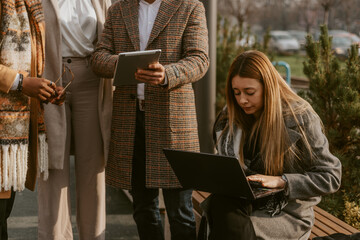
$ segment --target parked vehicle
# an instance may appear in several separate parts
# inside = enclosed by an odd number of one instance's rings
[[[339,29],[337,30],[328,30],[328,34],[331,35],[346,34],[350,33],[344,30]]]
[[[360,44],[360,37],[357,35],[353,33],[345,31],[346,30],[329,30],[329,35],[334,36],[340,36],[345,37],[350,39],[352,43]]]
[[[277,52],[281,54],[285,54],[298,52],[300,49],[300,45],[297,39],[293,37],[286,31],[270,31],[270,34],[269,49]]]
[[[351,33],[349,37],[350,37],[352,44],[357,44],[359,47],[360,49],[360,37],[358,35]]]
[[[329,34],[333,38],[332,43],[332,48],[334,51],[335,55],[336,55],[340,57],[347,57],[348,53],[347,49],[348,50],[351,46],[351,45],[356,44],[359,48],[360,46],[360,37],[355,34],[342,30],[331,30],[330,29]],[[360,47],[359,49],[359,55],[360,53]]]
[[[350,48],[352,44],[350,39],[346,37],[340,36],[334,35],[336,36],[332,36],[332,48],[334,51],[335,55],[341,58],[346,58],[348,54],[348,51],[346,50],[350,49]]]
[[[254,44],[256,40],[254,35],[250,35],[246,34],[241,38],[243,39],[239,39],[236,41],[236,45],[239,46],[245,47],[249,47],[253,45],[254,45]]]
[[[300,45],[301,50],[302,49],[305,49],[306,40],[306,36],[309,34],[305,31],[297,30],[289,30],[290,35],[297,39]]]
[[[352,44],[355,44],[359,46],[360,48],[360,37],[355,34],[351,33],[348,33],[344,34],[337,34],[333,36],[337,36],[347,38],[351,41]]]

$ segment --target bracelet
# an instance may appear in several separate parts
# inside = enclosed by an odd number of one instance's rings
[[[288,182],[288,180],[285,175],[283,175],[281,176],[282,180],[284,180],[286,186]]]
[[[19,76],[19,82],[17,87],[17,91],[21,92],[23,87],[23,78],[24,78],[23,74],[20,73]]]
[[[285,196],[289,196],[289,191],[288,180],[286,176],[284,175],[281,176],[281,177],[284,181],[285,182],[284,191]]]

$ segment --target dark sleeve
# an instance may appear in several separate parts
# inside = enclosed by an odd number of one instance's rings
[[[213,127],[213,141],[215,146],[218,140],[216,136],[216,132],[218,132],[224,130],[227,124],[227,111],[225,106],[218,114],[215,120]]]

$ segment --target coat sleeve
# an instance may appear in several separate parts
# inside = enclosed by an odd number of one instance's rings
[[[8,93],[11,87],[12,86],[17,74],[17,71],[9,68],[5,66],[0,64],[0,91],[7,93]]]
[[[113,32],[112,15],[115,14],[113,10],[114,8],[112,4],[108,11],[108,15],[106,18],[103,31],[100,40],[97,44],[96,49],[92,55],[91,60],[92,69],[94,73],[101,77],[107,78],[111,78],[113,77],[117,59],[119,58],[115,54],[115,50],[113,38]]]
[[[307,154],[303,154],[303,158],[301,160],[304,164],[308,166],[303,173],[291,173],[283,174],[288,178],[289,196],[290,199],[301,199],[324,195],[335,192],[339,189],[341,181],[341,163],[337,157],[330,153],[328,141],[322,130],[320,119],[317,115],[312,115],[304,123],[304,129],[309,143],[312,148],[313,154],[313,159],[310,160],[310,158]]]
[[[199,1],[191,13],[182,37],[183,47],[183,57],[180,61],[165,66],[166,75],[168,80],[168,88],[172,88],[181,85],[194,82],[202,78],[205,74],[209,66],[208,45],[208,35],[204,5]]]

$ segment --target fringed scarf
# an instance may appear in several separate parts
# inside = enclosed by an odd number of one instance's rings
[[[39,76],[43,73],[44,65],[44,18],[40,0],[1,0],[0,51],[0,64],[20,71],[25,75]],[[8,190],[12,188],[16,191],[24,190],[28,163],[29,124],[30,122],[30,98],[20,92],[12,91],[8,93],[0,92],[0,142],[1,146],[0,153],[0,189]],[[38,116],[39,144],[38,158],[40,161],[40,168],[46,169],[47,155],[47,148],[43,115],[43,109],[40,105]],[[47,172],[44,177],[47,178]]]

